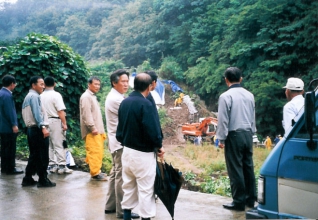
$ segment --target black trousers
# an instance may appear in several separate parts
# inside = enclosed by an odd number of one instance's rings
[[[15,166],[16,146],[17,133],[1,133],[1,171],[2,173],[6,173],[14,171]]]
[[[256,200],[256,191],[254,170],[253,159],[253,152],[252,131],[230,131],[225,142],[225,156],[228,174],[230,179],[231,190],[234,203],[242,205],[246,203],[254,203]]]
[[[41,129],[37,127],[32,127],[27,129],[27,136],[29,148],[29,153],[30,153],[27,166],[26,167],[26,177],[32,177],[36,172],[39,177],[39,180],[43,180],[43,179],[47,178],[47,169],[49,162],[49,137],[43,138],[43,134]]]

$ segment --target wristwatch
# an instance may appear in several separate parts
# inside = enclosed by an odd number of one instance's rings
[[[47,127],[43,125],[41,127],[42,129]]]

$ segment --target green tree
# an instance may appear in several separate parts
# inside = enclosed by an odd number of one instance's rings
[[[87,87],[87,78],[89,75],[89,71],[86,67],[83,59],[68,46],[62,43],[54,37],[46,35],[31,33],[14,45],[7,47],[0,57],[0,75],[1,77],[7,74],[13,75],[16,79],[18,85],[13,93],[15,99],[20,127],[24,126],[21,115],[22,105],[24,98],[28,92],[29,88],[29,84],[28,83],[31,76],[38,75],[45,77],[50,75],[56,79],[57,83],[56,90],[61,93],[65,103],[67,110],[66,110],[70,133],[69,138],[70,143],[76,142],[80,138],[79,125],[79,99],[81,95]]]

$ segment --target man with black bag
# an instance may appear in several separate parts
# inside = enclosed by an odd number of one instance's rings
[[[118,116],[119,121],[116,134],[117,139],[124,147],[122,158],[122,166],[123,190],[124,194],[122,203],[122,207],[124,211],[124,220],[131,220],[131,210],[139,204],[139,214],[143,220],[147,220],[156,215],[156,208],[154,194],[154,184],[156,173],[156,154],[160,157],[164,155],[164,150],[162,146],[162,140],[161,129],[156,120],[157,119],[153,111],[152,103],[145,98],[150,94],[152,79],[148,74],[140,73],[135,77],[134,84],[134,91],[130,94],[128,98],[124,99],[119,107]]]

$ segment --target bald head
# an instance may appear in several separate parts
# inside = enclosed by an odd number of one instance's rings
[[[143,92],[147,90],[148,88],[149,90],[149,86],[152,82],[152,80],[151,76],[145,73],[141,73],[137,74],[134,80],[134,90],[139,92]]]

